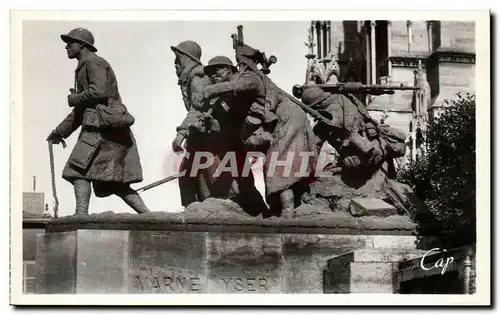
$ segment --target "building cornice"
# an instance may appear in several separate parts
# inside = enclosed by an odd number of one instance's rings
[[[422,62],[422,67],[427,67],[427,65],[428,55],[423,56],[415,55],[409,56],[395,55],[388,58],[391,63],[392,67],[403,67],[414,68],[418,68],[418,63],[420,59]]]
[[[47,225],[52,219],[53,218],[23,218],[23,229],[45,229]]]
[[[430,60],[436,61],[440,63],[447,63],[468,64],[475,64],[476,57],[475,53],[467,51],[459,51],[455,49],[440,48],[432,53],[429,57]]]
[[[455,49],[443,48],[442,47],[428,55],[410,55],[400,54],[389,57],[389,62],[390,60],[392,66],[395,67],[418,68],[418,61],[422,59],[422,67],[425,68],[427,67],[429,63],[436,63],[434,62],[443,63],[470,64],[475,64],[476,57],[474,52],[466,51],[460,51]]]

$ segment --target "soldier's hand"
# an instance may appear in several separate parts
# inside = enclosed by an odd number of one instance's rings
[[[54,144],[59,144],[62,140],[62,136],[56,131],[58,130],[53,130],[49,135],[46,140]]]
[[[68,104],[70,107],[74,107],[76,103],[77,95],[75,94],[69,94],[67,97],[68,100]]]
[[[173,139],[172,146],[172,150],[176,153],[180,152],[184,152],[185,149],[182,144],[183,144],[184,137],[185,136],[178,134],[174,140]]]
[[[380,163],[384,158],[384,154],[380,146],[380,142],[379,144],[378,141],[372,141],[373,146],[374,148],[371,152],[371,157],[370,155],[369,163],[373,165]]]
[[[359,167],[361,165],[361,161],[358,156],[349,156],[343,159],[343,165],[347,166],[345,167],[355,168]]]

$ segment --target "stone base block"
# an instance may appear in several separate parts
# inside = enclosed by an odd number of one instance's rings
[[[325,272],[324,285],[324,293],[396,293],[398,285],[395,281],[394,275],[398,262],[408,259],[412,259],[423,255],[426,251],[403,249],[387,249],[366,249],[358,250],[342,255],[336,257],[328,261],[328,267]]]
[[[348,209],[351,214],[356,217],[361,216],[370,216],[385,217],[395,215],[397,214],[397,210],[395,207],[380,199],[374,198],[353,198],[349,204]]]
[[[389,291],[390,283],[381,288],[378,277],[387,272],[391,263],[403,257],[393,253],[410,252],[416,249],[416,237],[400,226],[393,231],[382,225],[384,229],[376,230],[378,226],[373,223],[362,225],[362,221],[347,225],[341,221],[331,228],[290,225],[262,225],[209,224],[166,222],[139,218],[114,220],[110,223],[92,221],[92,215],[87,223],[79,221],[76,225],[67,218],[48,226],[47,232],[39,241],[39,256],[36,263],[40,268],[37,293],[123,293],[127,294],[212,293],[325,293],[325,288],[331,291],[367,292],[377,283],[380,290]],[[391,259],[379,257],[382,252],[392,253]],[[378,256],[373,257],[360,249],[370,250]],[[359,225],[372,229],[359,230]],[[336,262],[345,261],[344,265]]]

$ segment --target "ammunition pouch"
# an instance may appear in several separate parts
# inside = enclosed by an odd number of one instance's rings
[[[81,134],[69,158],[69,163],[74,166],[82,170],[86,170],[90,164],[90,163],[97,152],[101,139],[100,135],[97,132],[84,130]]]
[[[84,109],[82,125],[85,126],[95,128],[126,128],[131,126],[135,123],[135,118],[129,113],[125,105],[121,104],[113,104],[107,105],[99,104],[94,108],[88,108]]]
[[[240,133],[240,139],[243,143],[244,142],[261,126],[262,122],[260,119],[251,116],[247,116],[243,125],[242,129]]]
[[[190,118],[190,122],[189,127],[190,131],[197,133],[204,133],[208,134],[212,132],[220,132],[220,123],[209,114],[205,113],[195,112]]]
[[[390,158],[396,158],[404,156],[406,152],[406,134],[403,132],[395,128],[393,128],[387,125],[379,125],[378,128],[380,135],[381,139],[385,144],[385,149]]]
[[[369,122],[367,124],[366,122],[364,126],[366,134],[369,140],[373,140],[377,138],[379,136],[379,132],[377,128],[373,123]]]
[[[83,126],[84,127],[101,128],[101,124],[99,116],[95,108],[86,108],[83,113],[82,127]]]
[[[100,104],[96,106],[96,111],[101,123],[101,127],[122,128],[127,128],[133,125],[135,121],[135,119],[128,111],[125,105],[121,104],[114,104],[104,105]]]
[[[348,143],[352,146],[360,151],[365,155],[369,154],[374,148],[373,144],[367,139],[363,137],[357,133],[352,133],[349,138]]]

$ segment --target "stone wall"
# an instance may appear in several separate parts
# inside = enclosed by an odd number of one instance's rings
[[[431,115],[435,115],[439,113],[446,99],[455,99],[457,93],[475,92],[475,31],[474,22],[468,21],[432,21],[430,33],[428,29],[428,21],[411,21],[411,46],[408,45],[408,34],[407,21],[391,21],[390,56],[392,65],[391,84],[397,84],[414,85],[414,72],[417,68],[417,61],[421,58],[425,79],[429,82],[430,92],[427,98],[428,102],[428,109]],[[337,54],[341,71],[341,75],[345,74],[348,60],[352,56],[359,66],[359,71],[363,72],[366,61],[365,53],[364,33],[358,21],[331,21],[332,34],[331,38],[333,51]],[[386,110],[399,113],[393,116],[400,126],[405,131],[409,130],[410,120],[402,123],[401,119],[408,117],[405,113],[412,111],[413,91],[396,91],[395,96],[378,96],[371,102],[369,107],[373,112]],[[365,79],[366,74],[362,73],[361,78]]]
[[[411,53],[412,55],[421,56],[429,55],[428,35],[427,28],[427,21],[411,21],[411,32],[412,32],[410,49],[408,45],[408,37],[407,21],[391,21],[391,56],[405,56]]]
[[[225,219],[197,220],[182,218],[175,220],[170,216],[117,216],[112,219],[98,214],[78,221],[70,217],[55,220],[48,226],[46,235],[41,240],[37,257],[37,268],[41,271],[37,280],[39,293],[271,293],[324,293],[324,275],[329,259],[359,249],[384,250],[413,250],[420,246],[429,246],[414,234],[415,226],[403,217],[373,218],[349,218],[347,214],[340,214],[331,221],[311,223],[294,221],[252,220]]]

